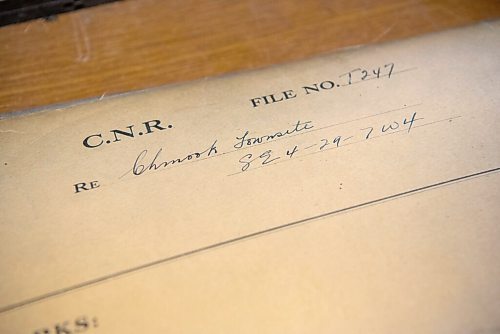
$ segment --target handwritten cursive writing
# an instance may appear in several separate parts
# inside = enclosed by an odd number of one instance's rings
[[[191,153],[181,158],[177,158],[169,160],[163,160],[162,162],[160,156],[163,150],[162,147],[157,151],[153,159],[148,163],[142,163],[147,158],[148,150],[146,149],[140,152],[135,161],[132,171],[134,175],[140,175],[148,171],[161,169],[172,165],[185,163],[184,162],[212,156],[218,153],[217,150],[217,139],[208,148],[202,151],[196,152]]]
[[[281,152],[276,152],[276,150],[268,149],[261,153],[248,153],[239,159],[240,167],[240,171],[232,175],[273,164],[281,162],[285,159],[292,159],[295,155],[302,156],[327,150],[331,148],[336,148],[352,144],[360,143],[369,139],[385,135],[404,131],[409,133],[414,126],[414,122],[425,119],[422,117],[417,117],[417,112],[413,112],[410,117],[404,116],[397,119],[393,118],[383,122],[382,124],[374,125],[354,131],[343,133],[336,133],[325,138],[320,139],[319,142],[295,144],[293,147],[289,147]]]
[[[237,149],[240,149],[244,147],[260,144],[264,142],[272,141],[273,139],[278,138],[300,132],[306,130],[312,129],[314,127],[311,121],[301,122],[299,119],[293,128],[283,131],[279,131],[271,134],[267,134],[259,137],[248,137],[249,133],[248,129],[241,137],[236,137],[237,143],[233,147]]]

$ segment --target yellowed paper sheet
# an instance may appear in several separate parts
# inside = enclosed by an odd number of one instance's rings
[[[500,332],[500,21],[393,43],[360,48],[269,69],[113,97],[0,119],[0,333],[496,333]]]

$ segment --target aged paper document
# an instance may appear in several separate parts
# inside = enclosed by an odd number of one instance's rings
[[[0,122],[0,333],[14,333],[496,333],[500,330],[500,22],[492,22],[393,43],[352,49],[306,61],[241,74],[166,87],[5,117]]]

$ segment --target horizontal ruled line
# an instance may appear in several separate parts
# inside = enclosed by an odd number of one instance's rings
[[[390,201],[409,196],[426,191],[480,177],[495,173],[500,171],[500,167],[489,169],[434,183],[400,192],[394,194],[335,210],[276,226],[223,241],[161,259],[138,266],[130,268],[90,280],[64,288],[52,291],[23,301],[0,307],[0,314],[2,314],[53,298],[104,283],[113,279],[117,279],[126,275],[143,270],[161,265],[193,255],[239,242],[296,226],[312,222],[324,218],[342,214]]]

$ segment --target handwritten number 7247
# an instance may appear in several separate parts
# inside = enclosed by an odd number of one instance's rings
[[[347,85],[357,82],[366,80],[372,78],[379,78],[382,76],[386,76],[390,79],[394,69],[394,63],[389,63],[381,67],[376,68],[371,70],[367,69],[357,68],[350,71],[339,76],[342,77],[347,76]]]

